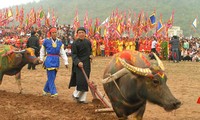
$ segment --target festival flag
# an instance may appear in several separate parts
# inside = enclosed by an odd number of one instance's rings
[[[94,34],[93,28],[92,25],[92,18],[91,18],[88,23],[88,36],[93,36]]]
[[[102,22],[100,26],[102,26],[108,22],[109,22],[110,18],[110,16],[108,17]]]
[[[167,21],[166,25],[167,31],[169,27],[170,29],[173,25],[174,17],[174,10],[173,10],[169,20]]]
[[[117,7],[114,13],[114,20],[117,24],[119,21],[119,14],[118,9]]]
[[[25,26],[27,30],[29,26],[29,14],[27,13],[25,21]]]
[[[41,20],[44,19],[45,14],[42,8],[41,9],[39,15],[39,17]]]
[[[140,14],[139,12],[138,22],[137,20],[136,24],[134,28],[134,31],[136,36],[140,36],[142,34],[142,30],[143,24],[142,25],[143,20],[142,20],[144,16],[143,14],[143,10]]]
[[[36,17],[36,23],[39,28],[41,27],[41,20],[40,15],[42,10],[42,6],[38,11]]]
[[[86,30],[86,32],[87,36],[89,32],[89,28],[88,23],[89,25],[88,21],[89,23],[88,18],[88,13],[87,10],[84,18],[84,27]]]
[[[10,23],[8,22],[10,22],[13,20],[13,16],[12,9],[11,8],[7,8],[4,10],[4,14],[2,19],[1,22],[2,25],[6,25]]]
[[[6,25],[6,19],[7,15],[6,14],[6,10],[5,9],[1,11],[1,17],[2,15],[0,23],[2,27],[3,26]]]
[[[149,16],[150,23],[150,27],[153,28],[154,27],[156,23],[156,18],[155,13],[154,11],[150,17]]]
[[[110,29],[110,23],[108,22],[106,22],[104,26],[104,39],[106,36],[106,38],[110,37],[110,32],[111,34]]]
[[[45,26],[49,27],[50,25],[50,16],[51,16],[49,11],[50,11],[49,9],[46,16],[45,14]]]
[[[197,26],[197,18],[195,18],[192,24],[192,25],[196,30]]]
[[[160,19],[157,23],[156,32],[159,33],[163,30],[164,27],[162,23],[162,15],[160,15]]]
[[[94,28],[94,34],[96,35],[100,35],[100,22],[99,18],[96,18],[96,20]]]
[[[131,16],[131,12],[129,11],[127,22],[126,28],[125,29],[127,30],[128,34],[128,36],[130,36],[130,32],[132,24]],[[123,32],[123,29],[122,30]],[[122,33],[122,32],[121,31],[121,33]]]
[[[116,38],[120,38],[121,36],[121,26],[122,25],[118,24],[117,28],[114,33],[114,35]]]
[[[122,25],[118,24],[117,29],[117,30],[121,35],[121,26]]]
[[[15,16],[16,21],[19,21],[19,10],[17,5],[16,8],[16,18]]]
[[[47,16],[46,14],[45,16],[45,26],[49,27],[50,26],[50,22],[48,17]]]
[[[142,11],[139,15],[137,24],[138,28],[140,27],[141,23]]]
[[[20,26],[22,27],[24,19],[24,11],[23,6],[20,10],[19,17]]]
[[[200,104],[200,96],[197,101],[198,104]]]
[[[36,18],[36,23],[39,29],[41,26],[41,21],[39,17]]]
[[[146,34],[148,32],[149,28],[149,22],[148,15],[147,12],[143,23],[143,30]]]
[[[156,29],[157,33],[161,32],[162,31],[164,27],[163,28],[162,20],[161,20],[157,22],[157,28]]]
[[[108,36],[107,35],[107,30],[108,29],[104,28],[104,37]]]
[[[3,11],[1,9],[0,12],[0,25],[3,25],[1,23],[3,15]]]
[[[8,9],[7,14],[7,18],[9,18],[13,16],[13,14],[11,9],[12,8]]]
[[[54,13],[54,9],[53,8],[52,15],[52,26],[55,27],[56,25],[56,17]]]
[[[34,24],[36,23],[36,14],[34,9],[33,7],[29,13],[28,24],[29,28],[30,27]]]
[[[4,13],[2,8],[0,11],[0,26],[3,26],[4,22],[3,21],[4,17]]]
[[[135,35],[138,35],[138,33],[141,21],[141,13],[139,13],[138,18],[139,19],[135,21],[133,26],[132,30]],[[135,17],[136,17],[136,16],[135,15]]]
[[[80,26],[80,24],[78,14],[78,10],[76,10],[76,11],[73,23],[73,29],[76,31]],[[76,34],[76,33],[75,32],[75,34]]]

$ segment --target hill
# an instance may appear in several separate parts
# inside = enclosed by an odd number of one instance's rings
[[[102,21],[106,19],[112,12],[114,10],[117,8],[121,11],[126,11],[131,10],[137,13],[137,14],[142,10],[146,12],[150,15],[154,10],[156,10],[157,16],[158,19],[161,13],[162,14],[163,22],[167,21],[170,17],[173,10],[175,10],[174,23],[175,26],[180,26],[182,30],[183,29],[185,37],[186,36],[193,34],[194,35],[191,25],[196,16],[199,14],[199,8],[200,1],[198,0],[180,0],[182,1],[174,0],[41,0],[41,1],[37,3],[35,2],[24,5],[23,6],[26,12],[29,11],[33,7],[37,9],[42,6],[45,11],[48,11],[48,9],[54,9],[57,16],[59,16],[59,23],[62,24],[71,24],[75,15],[75,11],[78,10],[80,23],[83,24],[83,20],[86,12],[87,10],[89,18],[94,18],[98,17]]]

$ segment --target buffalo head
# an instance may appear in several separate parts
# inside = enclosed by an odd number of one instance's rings
[[[154,60],[150,60],[146,55],[139,52],[124,51],[115,55],[107,67],[104,73],[104,78],[107,78],[109,74],[113,74],[122,69],[125,68],[129,71],[128,72],[122,76],[115,80],[114,85],[112,82],[105,84],[104,85],[104,89],[110,100],[112,104],[114,110],[118,116],[118,117],[122,117],[127,116],[137,111],[141,111],[139,112],[138,112],[140,117],[142,117],[145,110],[146,101],[151,101],[149,102],[154,103],[164,108],[166,111],[170,111],[179,108],[181,104],[181,102],[174,97],[168,87],[166,83],[167,79],[167,77],[164,71],[165,69],[163,64],[156,54],[154,54],[156,61]]]
[[[27,59],[24,61],[28,61],[26,62],[31,63],[36,64],[36,65],[40,63],[40,61],[35,55],[35,50],[32,48],[26,48],[26,49],[18,51],[14,51],[14,53],[17,53],[24,54],[24,58]]]

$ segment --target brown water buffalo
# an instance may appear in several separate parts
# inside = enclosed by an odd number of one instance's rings
[[[111,102],[114,111],[119,119],[127,119],[130,114],[135,113],[135,119],[141,120],[145,111],[146,104],[147,100],[162,107],[167,111],[171,111],[180,107],[181,102],[174,97],[166,84],[167,78],[166,74],[164,72],[164,67],[162,62],[154,53],[155,60],[150,60],[145,54],[138,52],[124,51],[114,55],[111,61],[105,69],[103,78],[108,80],[103,84],[106,93]],[[117,78],[113,80],[109,80],[108,78]],[[118,74],[118,77],[111,75]],[[124,72],[117,73],[122,70]],[[120,75],[120,73],[124,73]]]
[[[20,91],[20,93],[22,92],[21,81],[20,82],[21,75],[20,71],[27,63],[31,63],[38,64],[40,63],[39,59],[35,56],[34,51],[35,50],[31,48],[27,48],[24,50],[17,51],[15,50],[17,49],[10,45],[0,45],[0,84],[2,83],[3,75],[15,75],[16,80],[18,85],[18,87]]]

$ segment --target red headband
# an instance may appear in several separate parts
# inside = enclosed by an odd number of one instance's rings
[[[57,29],[55,28],[51,28],[49,32],[52,33],[53,32],[57,32]]]

